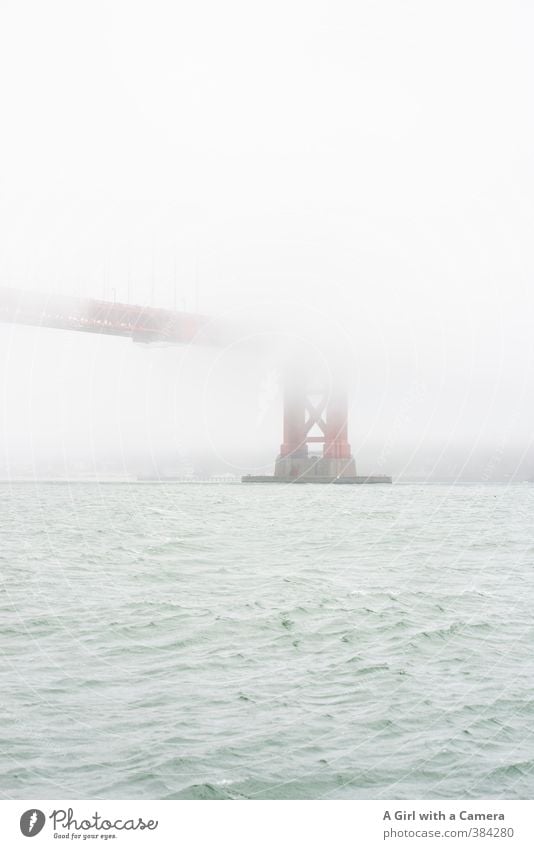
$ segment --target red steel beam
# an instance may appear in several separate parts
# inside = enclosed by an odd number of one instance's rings
[[[0,321],[60,329],[129,337],[138,342],[166,342],[170,344],[180,344],[195,343],[207,345],[222,345],[227,341],[228,329],[204,315],[122,303],[60,295],[51,295],[0,287]]]

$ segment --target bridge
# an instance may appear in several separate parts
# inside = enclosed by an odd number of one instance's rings
[[[348,437],[348,389],[341,372],[334,369],[333,376],[321,375],[305,361],[289,359],[285,372],[283,396],[283,439],[275,465],[274,476],[243,476],[242,481],[249,483],[334,483],[338,484],[391,483],[389,476],[358,476]],[[0,287],[0,321],[48,328],[126,337],[141,343],[193,344],[223,347],[236,338],[237,327],[201,314],[56,294],[51,295]],[[317,455],[311,450],[318,445],[323,450]]]

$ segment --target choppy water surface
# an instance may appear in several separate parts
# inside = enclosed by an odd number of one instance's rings
[[[360,486],[28,484],[0,486],[0,553],[1,563],[0,790],[5,798],[333,798],[532,797],[534,793],[534,486]]]

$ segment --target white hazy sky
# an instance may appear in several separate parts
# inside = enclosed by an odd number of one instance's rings
[[[2,0],[0,16],[0,285],[129,299],[169,306],[199,307],[206,312],[257,310],[268,302],[285,315],[321,313],[327,325],[350,335],[355,357],[350,431],[361,472],[455,475],[473,467],[478,475],[534,474],[530,444],[534,417],[532,319],[534,166],[533,57],[534,5],[520,0],[285,2],[30,2]],[[1,435],[4,458],[35,459],[59,451],[70,465],[107,456],[142,457],[151,452],[214,452],[232,471],[258,450],[259,462],[271,463],[280,442],[280,401],[270,363],[242,366],[238,356],[170,350],[144,351],[125,341],[0,326],[4,410]]]

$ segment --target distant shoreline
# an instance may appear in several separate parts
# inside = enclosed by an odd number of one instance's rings
[[[110,484],[133,485],[169,485],[173,484],[186,485],[210,484],[217,485],[242,485],[240,479],[224,479],[214,477],[202,479],[160,478],[151,479],[123,478],[12,478],[0,479],[0,485],[15,485],[43,484],[66,485],[78,484],[97,485]],[[438,480],[406,479],[393,480],[393,485],[486,485],[490,486],[497,485],[507,485],[522,486],[528,484],[534,484],[534,480],[499,480],[493,481],[445,479]]]

